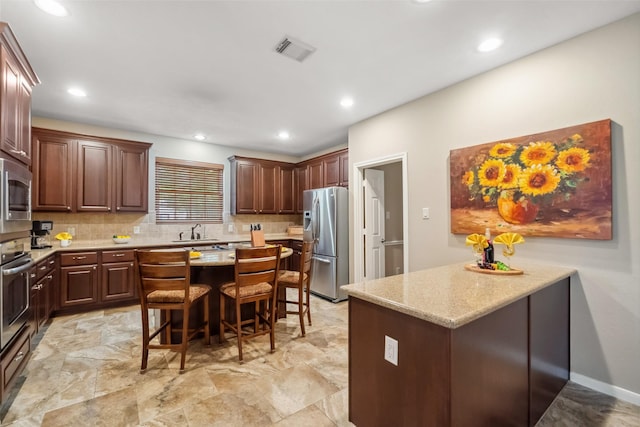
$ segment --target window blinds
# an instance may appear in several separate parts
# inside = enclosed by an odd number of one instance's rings
[[[155,171],[155,195],[156,223],[185,222],[199,222],[222,223],[223,201],[223,165],[157,157]]]

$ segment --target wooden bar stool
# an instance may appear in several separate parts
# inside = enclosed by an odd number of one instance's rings
[[[220,287],[220,342],[226,342],[225,327],[234,332],[237,337],[239,360],[243,361],[243,341],[261,335],[270,334],[271,351],[275,351],[275,310],[281,249],[280,245],[273,247],[236,249],[235,260],[235,281],[224,284]],[[241,311],[241,305],[254,303],[254,316],[250,319],[242,320]],[[234,321],[226,319],[225,308],[226,300],[232,300],[235,305],[235,317]],[[247,326],[253,325],[252,330],[248,330]]]
[[[311,326],[310,297],[311,267],[311,261],[313,246],[313,241],[303,242],[302,251],[300,262],[300,267],[299,271],[281,270],[278,282],[279,286],[282,287],[297,289],[298,293],[298,297],[296,301],[292,300],[288,300],[286,292],[283,293],[284,299],[279,299],[279,302],[284,303],[286,308],[288,304],[297,304],[297,311],[286,310],[286,314],[298,314],[301,328],[302,336],[305,336],[304,316],[307,315],[309,324]]]
[[[190,284],[190,257],[189,250],[137,250],[136,254],[139,272],[139,290],[142,314],[143,346],[141,369],[141,373],[146,372],[149,349],[172,349],[181,353],[180,373],[184,371],[186,354],[189,339],[199,332],[204,332],[205,345],[209,345],[210,341],[209,316],[209,294],[212,288],[205,284]],[[181,310],[183,321],[181,343],[172,344],[171,340],[171,310]],[[189,315],[190,307],[202,299],[204,306],[204,316],[203,323],[199,324],[194,329],[189,329]],[[150,334],[148,309],[157,309],[166,311],[166,321]],[[166,344],[150,344],[150,341],[165,330]]]

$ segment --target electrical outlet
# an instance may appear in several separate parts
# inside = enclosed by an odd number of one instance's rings
[[[73,236],[77,235],[76,234],[75,227],[68,227],[67,232]]]
[[[228,231],[229,233],[233,233],[234,231],[234,225],[235,224],[232,223],[228,224]]]
[[[385,335],[385,340],[384,359],[398,367],[398,341],[390,337]]]
[[[136,234],[140,234],[141,231],[139,226],[134,226],[133,229],[133,233]]]

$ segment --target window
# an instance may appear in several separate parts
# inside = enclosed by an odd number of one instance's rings
[[[222,223],[223,199],[223,165],[157,157],[155,171],[155,197],[156,223],[199,222]]]

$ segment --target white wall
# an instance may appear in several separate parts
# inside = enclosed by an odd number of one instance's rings
[[[640,194],[637,187],[640,180],[640,13],[596,30],[376,116],[351,127],[349,134],[350,164],[406,151],[408,155],[408,173],[410,256],[410,271],[469,259],[463,236],[450,234],[449,211],[449,150],[609,118],[614,122],[612,135],[613,157],[613,239],[608,241],[544,238],[530,238],[518,248],[517,258],[573,267],[580,273],[571,282],[571,370],[574,377],[600,384],[602,391],[621,394],[628,400],[637,400],[640,395]],[[431,207],[431,220],[423,221],[420,215],[422,207]]]

